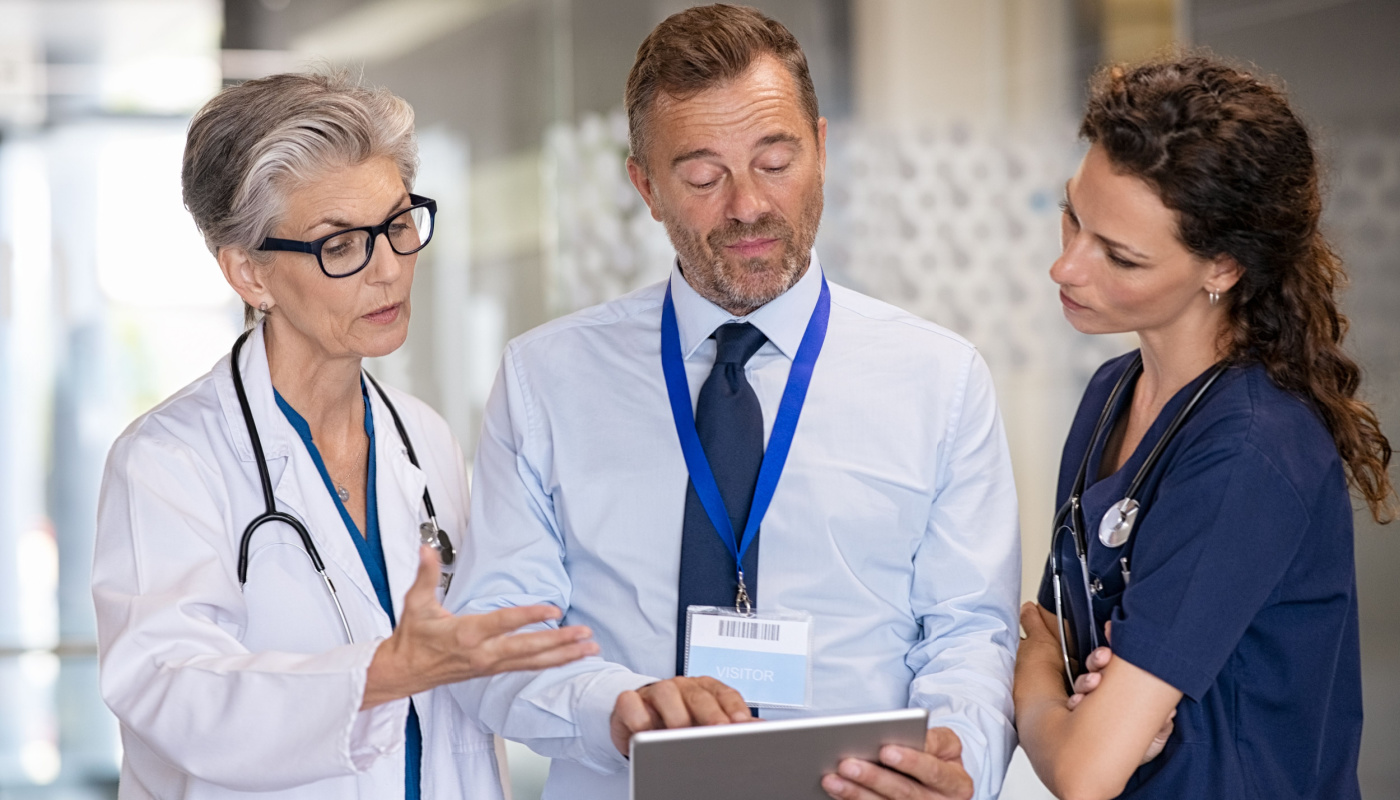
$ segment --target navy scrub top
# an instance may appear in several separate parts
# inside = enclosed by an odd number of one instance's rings
[[[1096,537],[1101,518],[1120,498],[1175,414],[1204,381],[1203,374],[1170,400],[1122,469],[1097,481],[1104,442],[1088,440],[1116,381],[1130,368],[1133,352],[1102,365],[1087,388],[1063,451],[1057,497],[1064,504],[1086,449],[1092,446],[1082,499],[1091,576],[1104,584],[1093,600],[1096,624],[1112,620],[1112,651],[1183,692],[1173,732],[1162,754],[1133,773],[1121,798],[1171,798],[1196,797],[1347,800],[1360,797],[1357,771],[1362,721],[1359,639],[1351,504],[1342,464],[1331,436],[1310,405],[1276,386],[1259,363],[1232,367],[1222,374],[1168,447],[1140,494],[1142,506],[1132,538],[1119,548],[1104,547]],[[1061,551],[1067,597],[1084,620],[1080,568],[1067,535]],[[1048,564],[1038,596],[1041,606],[1055,609]],[[1125,414],[1133,392],[1128,387],[1111,419]],[[1129,557],[1130,581],[1126,590],[1119,561]],[[1087,652],[1087,633],[1079,632],[1081,652]]]
[[[377,508],[377,474],[375,457],[375,438],[371,406],[363,378],[361,384],[364,407],[364,428],[369,438],[366,507],[366,530],[363,535],[339,497],[305,419],[274,389],[276,403],[301,438],[314,462],[355,546],[373,586],[381,606],[388,616],[392,626],[396,626],[381,539]],[[421,792],[422,739],[420,722],[411,697],[406,725],[405,800],[419,800]]]

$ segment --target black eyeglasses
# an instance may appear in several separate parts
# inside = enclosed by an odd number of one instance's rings
[[[315,254],[323,274],[332,278],[348,277],[364,269],[371,259],[375,241],[381,234],[385,235],[392,250],[399,255],[409,255],[417,252],[427,245],[432,238],[437,205],[436,201],[410,193],[411,206],[394,214],[379,225],[345,229],[308,242],[267,237],[258,249],[264,251],[285,251]]]

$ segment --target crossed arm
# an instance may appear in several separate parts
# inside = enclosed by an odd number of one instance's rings
[[[1065,692],[1055,614],[1032,602],[1022,607],[1021,622],[1026,634],[1019,647],[1013,691],[1020,742],[1037,774],[1055,796],[1064,800],[1093,800],[1118,797],[1136,769],[1160,753],[1182,692],[1155,676],[1102,648],[1089,656],[1090,672],[1077,680],[1073,697]]]

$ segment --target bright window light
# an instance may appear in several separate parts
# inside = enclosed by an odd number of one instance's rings
[[[155,131],[115,131],[102,146],[98,169],[97,260],[98,283],[104,295],[114,303],[142,308],[226,307],[235,298],[181,200],[179,178],[184,139],[182,125]]]

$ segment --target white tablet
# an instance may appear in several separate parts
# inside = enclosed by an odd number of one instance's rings
[[[630,747],[632,800],[738,800],[753,799],[830,800],[819,784],[823,775],[835,771],[839,762],[848,756],[877,762],[880,746],[891,744],[923,749],[928,715],[926,708],[642,732],[633,736]]]

